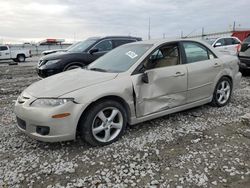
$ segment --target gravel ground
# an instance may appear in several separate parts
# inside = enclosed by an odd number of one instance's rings
[[[230,103],[226,107],[216,108],[206,105],[129,127],[122,139],[111,145],[104,147],[89,147],[79,139],[75,141],[49,144],[33,140],[17,130],[15,116],[13,112],[13,105],[18,95],[22,90],[35,81],[39,80],[34,69],[37,59],[32,58],[29,62],[11,66],[0,64],[0,187],[120,187],[174,187],[178,188],[191,187],[232,187],[243,188],[250,187],[250,81],[250,77],[243,77],[240,88],[235,91]]]

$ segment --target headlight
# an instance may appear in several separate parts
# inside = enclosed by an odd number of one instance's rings
[[[60,61],[60,59],[55,59],[57,60],[50,60],[46,62],[46,65],[51,65],[56,63]]]
[[[35,107],[53,107],[57,106],[62,105],[70,101],[72,101],[75,99],[71,98],[63,98],[65,99],[61,98],[63,99],[57,98],[59,99],[51,98],[40,98],[42,99],[37,99],[30,104],[30,106]]]

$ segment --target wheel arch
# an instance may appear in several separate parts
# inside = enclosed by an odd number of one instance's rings
[[[26,58],[25,54],[24,53],[20,53],[16,55],[16,58],[18,58],[18,56],[24,56]]]
[[[234,77],[233,72],[229,69],[227,68],[225,69],[219,73],[216,77],[214,81],[213,88],[214,90],[220,79],[222,79],[224,77],[228,78],[231,82],[232,86],[233,89],[233,83],[234,85],[233,80],[234,82],[233,77]]]
[[[91,102],[83,111],[79,119],[77,124],[77,128],[76,131],[80,130],[79,129],[79,126],[81,119],[85,117],[90,109],[97,103],[101,101],[108,100],[112,100],[118,102],[125,108],[127,115],[127,122],[129,122],[129,118],[131,117],[131,112],[130,108],[128,104],[122,97],[115,95],[107,95],[109,96],[104,96],[96,100]]]
[[[85,64],[86,66],[86,63],[78,61],[73,61],[69,63],[66,63],[66,64],[63,69],[64,72],[68,67],[69,67],[73,65],[77,65],[83,67]]]

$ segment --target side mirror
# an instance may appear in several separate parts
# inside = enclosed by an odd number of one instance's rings
[[[142,75],[141,79],[143,83],[149,83],[148,75],[145,71]]]
[[[217,43],[215,43],[214,47],[218,47],[223,45],[219,42]]]
[[[95,48],[92,49],[88,52],[91,54],[95,53],[99,51],[99,49]]]

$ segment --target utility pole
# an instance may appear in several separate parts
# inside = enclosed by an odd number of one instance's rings
[[[148,27],[149,25],[148,30],[148,40],[152,39],[151,38],[150,32],[151,28],[150,17],[149,18],[149,23]]]
[[[183,38],[183,31],[181,31],[181,38]]]
[[[233,27],[233,31],[235,31],[236,27],[236,22],[234,20]]]
[[[202,38],[203,39],[205,35],[204,34],[204,27],[202,27],[202,36],[201,34]]]

